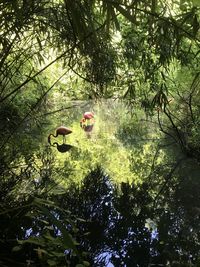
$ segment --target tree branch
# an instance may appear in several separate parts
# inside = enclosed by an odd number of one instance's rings
[[[104,28],[104,24],[101,25],[101,26],[97,28],[94,32],[90,32],[82,39],[78,42],[73,45],[73,46],[57,57],[44,67],[32,76],[26,80],[16,88],[5,96],[4,97],[0,99],[0,103],[4,101],[12,95],[18,91],[25,85],[36,77],[41,73],[47,69],[49,67],[62,58],[68,53],[73,50],[86,40],[96,32],[100,30],[103,26]]]

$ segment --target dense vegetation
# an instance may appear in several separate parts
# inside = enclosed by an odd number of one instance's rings
[[[200,67],[200,0],[120,0],[116,1],[102,0],[2,0],[0,6],[0,180],[0,266],[77,266],[122,266],[200,266],[200,182]],[[68,152],[60,153],[47,143],[47,136],[62,124],[72,129],[73,133],[67,137],[67,142],[74,147]],[[95,118],[95,126],[91,138],[87,137],[80,127],[79,122],[84,111],[94,110]],[[60,136],[57,141],[63,142]]]

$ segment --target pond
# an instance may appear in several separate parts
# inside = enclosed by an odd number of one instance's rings
[[[199,233],[200,199],[199,166],[194,160],[184,157],[180,149],[168,138],[161,133],[154,117],[150,119],[141,112],[131,110],[123,102],[111,100],[103,101],[74,101],[66,102],[65,108],[59,107],[46,115],[46,122],[34,131],[28,120],[24,122],[28,130],[22,128],[15,135],[18,139],[19,145],[11,136],[11,141],[15,143],[15,147],[8,146],[4,153],[4,160],[1,164],[2,175],[1,186],[0,239],[1,246],[0,263],[4,266],[105,266],[109,267],[114,266],[195,266],[200,262]],[[85,112],[92,112],[93,116],[92,129],[89,133],[79,124]],[[51,134],[56,134],[56,128],[63,126],[70,130],[63,140],[63,134],[47,137]],[[6,156],[10,161],[9,167],[5,168]]]

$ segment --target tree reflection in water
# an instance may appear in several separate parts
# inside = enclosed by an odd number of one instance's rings
[[[155,207],[155,196],[152,192],[151,185],[146,182],[137,186],[124,182],[119,185],[113,185],[109,177],[98,167],[87,175],[80,185],[72,184],[62,195],[53,195],[48,198],[60,208],[51,205],[47,208],[56,219],[53,227],[47,224],[48,217],[33,209],[32,216],[28,215],[30,207],[22,206],[21,211],[17,209],[9,213],[1,213],[0,228],[1,247],[0,260],[3,266],[13,266],[13,261],[17,265],[18,259],[22,262],[30,259],[35,263],[31,266],[46,266],[45,253],[42,259],[38,259],[38,248],[43,247],[48,253],[47,262],[53,262],[48,260],[49,254],[54,261],[54,253],[59,256],[57,265],[75,267],[79,262],[77,256],[69,249],[62,245],[62,233],[56,225],[57,220],[63,223],[68,231],[74,235],[74,227],[62,211],[69,211],[76,226],[75,238],[78,243],[77,248],[84,253],[85,260],[95,267],[122,266],[130,267],[165,266],[198,266],[200,254],[200,233],[199,229],[200,201],[199,196],[200,186],[198,177],[199,169],[188,172],[183,171],[187,177],[176,182],[176,186],[164,191]],[[33,237],[33,244],[28,243],[18,252],[12,252],[12,248],[17,245],[17,240],[28,240]],[[16,220],[10,220],[11,215]],[[45,184],[40,185],[45,188]]]
[[[83,218],[86,222],[79,222],[79,228],[81,232],[79,236],[79,240],[81,248],[90,253],[89,261],[93,262],[94,266],[112,266],[111,263],[115,266],[166,266],[168,263],[171,266],[189,266],[188,264],[198,262],[199,252],[199,228],[197,220],[199,215],[192,219],[187,214],[179,195],[183,196],[180,189],[186,186],[187,180],[181,182],[170,198],[163,200],[163,207],[160,203],[156,208],[153,204],[153,199],[150,193],[149,186],[146,182],[139,186],[131,185],[127,183],[123,183],[119,186],[113,186],[108,178],[99,167],[86,177],[80,187],[71,186],[71,187],[64,197],[60,198],[60,205],[69,209],[77,216]],[[194,180],[194,184],[190,188],[198,186]],[[194,220],[197,226],[192,225]],[[195,199],[199,201],[197,194]],[[155,226],[153,228],[149,222]]]

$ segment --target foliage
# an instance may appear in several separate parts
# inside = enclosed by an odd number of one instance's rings
[[[160,264],[174,266],[198,266],[200,261],[199,248],[199,189],[198,180],[200,153],[199,134],[199,88],[200,6],[197,0],[166,1],[160,0],[113,1],[77,0],[53,0],[47,1],[5,0],[0,2],[0,149],[0,197],[1,203],[0,224],[0,266],[92,266],[106,266],[109,261],[118,266],[143,266]],[[47,135],[62,124],[72,127],[73,134],[66,140],[75,147],[67,154],[59,154],[55,147],[47,146]],[[91,139],[87,138],[78,123],[84,110],[93,110],[96,115],[95,128]],[[112,99],[105,103],[101,98]],[[57,141],[62,142],[61,136]]]

